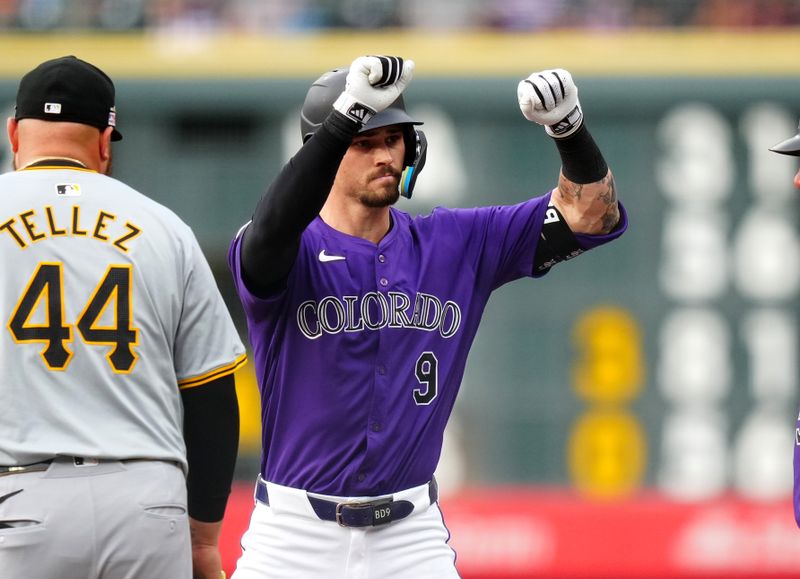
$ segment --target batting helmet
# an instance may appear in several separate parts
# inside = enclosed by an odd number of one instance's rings
[[[777,153],[794,156],[800,156],[800,125],[799,125],[797,134],[773,146],[769,150]]]
[[[427,142],[423,133],[414,127],[423,123],[414,119],[407,113],[402,95],[400,95],[389,107],[373,116],[362,128],[359,133],[391,125],[402,125],[405,147],[404,169],[400,187],[401,193],[410,199],[417,176],[426,162]],[[308,91],[300,114],[301,134],[304,142],[308,140],[319,127],[331,111],[333,104],[345,88],[349,68],[337,68],[325,73],[314,82]]]

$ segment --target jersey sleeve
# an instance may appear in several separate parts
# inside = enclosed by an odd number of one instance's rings
[[[473,260],[473,267],[480,271],[482,278],[488,278],[491,289],[520,278],[534,276],[533,265],[550,199],[550,192],[515,205],[495,206],[472,209],[456,210],[454,215],[465,246],[465,258]],[[620,236],[627,227],[627,217],[624,208],[620,207],[621,217],[619,226],[609,235],[576,235],[577,244],[585,251],[606,243]]]
[[[545,212],[547,208],[547,196],[533,198],[520,204],[452,210],[451,216],[455,223],[445,229],[457,234],[461,241],[464,259],[470,262],[478,277],[488,289],[492,290],[510,281],[530,275]],[[434,217],[438,213],[443,217],[439,210],[435,210]]]
[[[285,293],[285,285],[276,286],[273,292],[264,296],[260,296],[251,291],[244,279],[244,274],[242,264],[242,257],[243,235],[244,229],[248,226],[244,226],[239,231],[230,244],[228,254],[228,266],[231,273],[237,294],[246,312],[248,312],[265,304],[268,304],[280,299]]]
[[[177,332],[174,355],[176,376],[181,390],[201,385],[233,372],[246,363],[246,352],[236,330],[209,266],[195,237],[192,233],[187,246],[187,257],[184,284],[183,308]]]

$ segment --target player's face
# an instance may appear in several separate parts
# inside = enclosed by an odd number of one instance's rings
[[[342,161],[336,179],[336,185],[348,196],[368,207],[380,208],[389,206],[395,203],[399,196],[399,183],[402,172],[405,147],[401,125],[391,125],[356,135]]]

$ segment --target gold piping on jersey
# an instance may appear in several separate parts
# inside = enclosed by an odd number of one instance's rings
[[[33,167],[44,166],[68,167],[87,168],[86,163],[74,158],[63,156],[46,156],[42,157],[39,157],[25,164],[21,169],[25,169]]]
[[[205,384],[214,380],[233,373],[244,365],[247,361],[247,355],[243,354],[232,363],[216,369],[202,375],[178,381],[180,391]]]
[[[18,170],[23,171],[52,170],[66,170],[86,172],[93,173],[98,173],[95,170],[83,167],[70,166],[62,165],[42,165],[38,166],[34,166],[24,167]]]

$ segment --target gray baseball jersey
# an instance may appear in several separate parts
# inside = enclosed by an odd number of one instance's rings
[[[194,387],[234,371],[246,361],[245,351],[192,230],[171,211],[115,179],[77,167],[35,166],[0,176],[0,258],[5,267],[0,282],[0,304],[3,327],[0,333],[0,465],[22,465],[52,458],[55,454],[114,459],[141,458],[175,461],[186,467],[179,389]]]
[[[444,429],[454,404],[473,339],[491,292],[508,281],[534,275],[533,262],[550,198],[549,194],[512,206],[452,210],[440,208],[426,216],[415,217],[391,208],[392,230],[377,244],[336,231],[318,217],[304,230],[296,259],[283,288],[265,299],[255,295],[243,284],[240,259],[241,235],[232,242],[229,261],[247,317],[256,370],[262,396],[263,434],[262,476],[273,483],[334,496],[380,496],[427,483],[433,475],[440,454]],[[586,250],[619,237],[628,225],[622,206],[620,223],[611,235],[576,235],[579,245]]]

